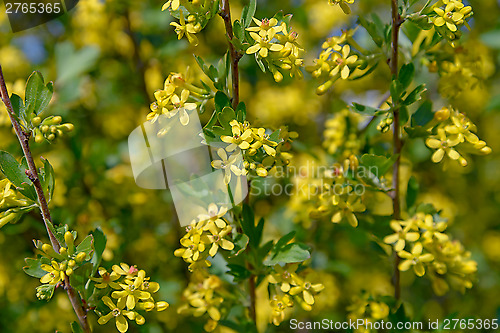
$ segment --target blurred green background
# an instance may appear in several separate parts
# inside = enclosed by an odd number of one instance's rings
[[[53,144],[33,144],[34,154],[48,158],[57,174],[55,197],[51,204],[55,222],[68,225],[84,235],[99,225],[109,237],[103,265],[107,267],[120,262],[136,264],[162,285],[158,296],[172,304],[167,311],[148,315],[144,327],[131,325],[130,332],[200,332],[205,321],[179,315],[175,312],[181,301],[181,294],[188,281],[184,262],[172,255],[183,232],[176,221],[168,191],[152,191],[139,188],[134,182],[128,158],[127,138],[131,131],[145,121],[154,92],[171,72],[189,73],[195,81],[203,76],[194,60],[193,53],[213,62],[222,57],[227,47],[221,19],[215,18],[200,35],[200,46],[192,47],[185,39],[178,41],[170,23],[172,19],[168,12],[161,12],[162,1],[115,1],[81,0],[75,9],[55,21],[18,33],[12,34],[4,8],[0,5],[0,60],[10,92],[22,94],[26,79],[33,70],[41,71],[46,81],[55,81],[55,96],[49,112],[75,124],[75,132]],[[491,155],[471,158],[467,168],[451,167],[445,170],[429,161],[431,152],[420,142],[411,143],[405,150],[421,188],[419,201],[431,202],[451,220],[449,232],[464,244],[478,263],[477,284],[465,294],[453,291],[442,297],[434,296],[428,280],[414,278],[414,274],[403,274],[403,299],[410,303],[417,320],[441,318],[457,313],[456,318],[500,318],[500,114],[500,0],[469,1],[474,9],[472,32],[464,37],[463,48],[481,59],[476,75],[482,81],[475,88],[468,88],[450,102],[478,125],[480,135],[494,151]],[[253,197],[257,215],[268,217],[267,238],[281,235],[292,229],[299,230],[299,238],[314,248],[312,263],[325,287],[312,313],[297,310],[293,317],[306,320],[328,318],[343,322],[353,297],[363,289],[381,295],[392,293],[390,264],[385,255],[371,239],[369,230],[308,221],[299,199],[283,196]],[[247,104],[250,118],[258,124],[274,127],[286,125],[300,134],[300,144],[296,145],[294,164],[299,167],[312,159],[311,151],[324,156],[323,133],[325,121],[339,110],[340,99],[377,104],[388,89],[391,72],[382,66],[371,76],[360,81],[337,84],[329,94],[319,97],[314,94],[317,83],[306,72],[304,80],[288,80],[276,85],[271,76],[260,72],[254,61],[244,58],[241,63],[242,98]],[[14,225],[9,224],[0,230],[0,332],[67,332],[74,315],[66,295],[59,291],[49,303],[35,299],[35,290],[39,282],[23,273],[24,258],[33,255],[33,239],[47,240],[39,214],[33,212]],[[257,17],[269,17],[281,9],[286,13],[293,13],[292,26],[299,34],[299,41],[306,51],[306,65],[311,65],[326,37],[340,34],[341,29],[355,25],[355,15],[347,16],[324,0],[304,0],[264,1],[258,0]],[[0,106],[0,148],[20,157],[20,149],[11,129],[5,109]],[[364,15],[375,11],[388,20],[388,0],[358,1],[352,6],[354,14]],[[460,79],[442,78],[426,71],[418,74],[419,81],[428,82],[431,94],[442,84],[461,85]],[[114,331],[113,324],[98,326],[95,315],[89,314],[96,333]],[[238,16],[245,1],[231,0],[234,17]],[[280,328],[268,327],[270,331],[290,331],[286,320]],[[434,93],[435,105],[447,103]],[[382,201],[378,208],[384,212],[385,205]],[[359,40],[367,39],[361,31]]]

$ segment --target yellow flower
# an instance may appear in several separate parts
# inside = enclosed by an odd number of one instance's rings
[[[288,295],[279,296],[275,295],[270,301],[270,305],[272,309],[272,321],[274,325],[279,326],[283,321],[285,318],[285,310],[292,307],[293,303],[291,299]]]
[[[238,156],[242,156],[238,153],[234,153],[228,157],[226,151],[220,147],[217,152],[217,153],[221,160],[215,160],[210,163],[215,168],[224,170],[224,181],[225,185],[229,184],[231,180],[231,176],[232,172],[235,176],[239,177],[246,174],[246,170],[243,168],[239,168],[235,163],[237,160]]]
[[[279,32],[283,30],[283,26],[279,26],[277,25],[278,23],[277,19],[273,18],[269,19],[265,18],[260,21],[254,17],[253,16],[253,20],[257,25],[257,27],[250,27],[245,30],[252,32],[257,32],[260,36],[264,37],[270,34],[274,36],[277,32]]]
[[[43,264],[41,265],[41,269],[47,272],[40,280],[41,283],[48,283],[52,285],[56,284],[60,281],[64,281],[66,274],[65,276],[66,265],[64,264],[60,264],[55,261],[51,261],[51,265]]]
[[[413,269],[416,275],[420,277],[424,275],[425,273],[424,263],[428,263],[434,260],[434,256],[430,253],[422,254],[423,248],[421,243],[416,243],[412,249],[411,253],[403,250],[398,252],[398,256],[404,259],[399,265],[398,267],[400,271],[406,271],[413,266]]]
[[[200,254],[205,251],[206,247],[205,240],[205,236],[202,237],[202,230],[198,230],[190,237],[183,237],[180,241],[181,245],[185,248],[177,249],[174,253],[175,256],[182,257],[186,260],[198,261],[200,258]]]
[[[231,120],[230,124],[232,128],[232,136],[221,136],[221,140],[226,143],[231,144],[225,149],[229,152],[233,151],[238,147],[243,150],[248,149],[253,139],[252,132],[247,123],[243,124],[240,123],[236,120]]]
[[[434,238],[442,242],[447,241],[449,236],[443,233],[442,233],[447,227],[447,223],[443,221],[435,223],[432,215],[428,214],[423,218],[424,219],[419,221],[419,227],[426,231],[422,234],[422,238],[430,241]]]
[[[479,141],[479,139],[473,132],[477,131],[477,127],[462,113],[456,113],[458,114],[453,114],[450,118],[453,124],[445,126],[444,128],[447,133],[454,135],[458,135],[458,140],[461,142],[467,141],[472,144],[477,144]]]
[[[171,102],[175,108],[171,111],[166,114],[169,119],[179,113],[179,119],[182,125],[186,126],[189,122],[189,116],[187,111],[192,111],[196,109],[197,105],[194,103],[186,103],[189,97],[190,93],[188,90],[184,89],[181,93],[181,98],[176,94],[172,95]]]
[[[98,288],[107,288],[108,286],[114,289],[120,289],[120,285],[116,282],[115,281],[119,279],[120,275],[114,271],[113,270],[110,274],[104,267],[99,267],[98,271],[100,276],[102,277],[98,278],[91,278],[93,281],[98,282],[94,285]]]
[[[230,233],[232,229],[231,226],[227,226],[221,230],[217,230],[217,226],[216,228],[215,225],[212,225],[209,230],[211,234],[208,238],[211,241],[212,245],[209,251],[209,255],[213,257],[217,254],[219,247],[221,247],[226,250],[230,251],[230,250],[234,249],[234,244],[230,241],[224,238],[226,236]]]
[[[350,55],[350,45],[344,45],[341,54],[335,53],[333,61],[337,64],[330,73],[330,76],[336,76],[340,71],[341,78],[345,80],[349,77],[350,71],[349,65],[353,65],[357,61],[358,57],[355,55]]]
[[[335,208],[335,213],[332,215],[331,220],[334,223],[338,223],[343,219],[341,218],[346,218],[350,225],[357,228],[358,222],[354,212],[364,212],[366,209],[365,205],[361,202],[360,197],[350,194],[348,198],[344,200],[340,196],[334,195],[333,198],[333,203],[336,207]]]
[[[221,217],[225,215],[228,211],[227,207],[221,206],[219,209],[215,203],[210,203],[206,213],[199,214],[197,217],[200,222],[204,225],[204,230],[208,230],[209,226],[213,224],[219,228],[224,228],[226,225],[226,223]],[[192,231],[192,225],[190,229]]]
[[[183,13],[181,9],[180,14],[179,23],[175,22],[171,22],[170,25],[174,26],[179,40],[185,35],[190,43],[196,46],[198,45],[198,38],[194,35],[202,29],[199,23],[195,25],[193,24],[192,19],[195,17],[191,15],[188,17],[188,21],[192,21],[186,24]]]
[[[152,295],[148,292],[141,290],[145,276],[145,270],[140,270],[134,280],[125,280],[126,284],[120,284],[120,287],[124,290],[115,291],[111,294],[113,298],[126,300],[126,305],[129,310],[133,310],[136,304],[139,300],[148,300]]]
[[[298,264],[293,264],[283,267],[275,264],[274,269],[275,273],[268,275],[268,282],[275,284],[280,284],[280,289],[284,292],[289,292],[291,288],[291,285],[297,285],[299,282],[299,276],[295,273],[298,267]]]
[[[464,7],[463,4],[457,6],[457,1],[453,2],[449,1],[444,10],[441,8],[434,8],[435,13],[438,15],[434,20],[434,24],[438,27],[444,26],[445,24],[450,31],[455,32],[457,31],[457,25],[461,25],[464,24],[464,19],[472,13],[472,8],[469,6]]]
[[[112,265],[112,270],[119,275],[125,276],[126,279],[133,279],[136,275],[137,277],[138,270],[136,266],[130,266],[125,263],[121,263],[120,266],[116,265]]]
[[[425,142],[428,147],[433,149],[437,149],[434,153],[431,158],[434,163],[439,163],[443,158],[446,153],[452,160],[457,160],[462,156],[453,148],[460,143],[460,139],[457,134],[451,137],[447,137],[444,129],[440,128],[439,127],[437,137],[431,137],[427,138]]]
[[[346,14],[350,14],[351,12],[349,5],[354,3],[354,0],[328,0],[328,3],[331,5],[339,5],[344,13]]]
[[[180,0],[168,0],[162,7],[162,11],[164,11],[168,9],[169,7],[174,11],[175,11],[179,8],[180,4]]]
[[[272,147],[276,147],[278,145],[277,143],[270,140],[269,139],[269,135],[264,132],[266,132],[265,128],[254,128],[253,130],[252,128],[252,133],[255,140],[255,141],[251,146],[252,151],[255,151],[261,147],[262,147],[267,155],[274,156],[276,155],[276,150]]]
[[[210,289],[205,290],[203,294],[195,293],[193,298],[189,300],[189,304],[195,308],[194,312],[194,316],[198,317],[206,313],[209,315],[212,320],[217,321],[221,320],[221,315],[218,307],[224,300],[220,297],[214,297],[214,291]]]
[[[284,46],[280,44],[271,43],[277,32],[273,30],[269,30],[267,34],[263,36],[254,32],[250,32],[251,37],[255,40],[255,44],[247,49],[246,52],[248,54],[254,54],[258,52],[260,57],[264,58],[268,57],[269,51],[277,52],[282,50]]]
[[[297,295],[300,293],[302,293],[303,298],[306,304],[311,305],[313,305],[315,300],[313,295],[317,294],[318,293],[325,288],[322,284],[312,284],[308,281],[303,280],[299,278],[297,282],[298,282],[298,285],[291,288],[289,292],[290,295]]]
[[[103,316],[98,319],[98,323],[102,325],[106,324],[111,318],[115,317],[116,321],[116,326],[119,332],[123,333],[128,331],[128,322],[124,316],[125,316],[131,320],[135,320],[135,316],[134,312],[125,310],[125,299],[121,297],[118,301],[116,306],[113,302],[108,296],[103,296],[102,300],[106,306],[110,308],[111,312]]]
[[[394,251],[398,252],[402,251],[405,247],[407,241],[414,242],[418,240],[421,235],[417,232],[411,232],[409,226],[403,228],[400,222],[396,221],[391,221],[390,226],[396,233],[385,237],[384,242],[388,244],[394,244]]]

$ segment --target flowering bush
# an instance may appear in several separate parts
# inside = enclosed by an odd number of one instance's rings
[[[298,3],[215,0],[179,0],[114,3],[95,0],[83,0],[63,17],[22,33],[11,34],[6,16],[0,13],[0,91],[3,104],[0,108],[0,244],[3,255],[0,259],[0,328],[8,332],[71,330],[75,332],[152,332],[173,331],[268,332],[293,330],[290,320],[307,321],[421,322],[449,318],[496,321],[500,304],[497,295],[499,251],[497,147],[498,101],[495,92],[499,77],[496,70],[499,30],[487,23],[498,17],[499,6],[493,1],[420,0],[308,0]],[[193,135],[202,146],[211,146],[210,169],[221,172],[223,188],[232,200],[230,207],[217,201],[200,206],[196,193],[208,188],[182,188],[192,196],[193,220],[183,228],[176,213],[174,193],[139,188],[133,176],[126,140],[134,128],[154,125],[156,138],[169,138],[172,128],[187,129],[201,119],[201,130]],[[250,194],[240,203],[234,199],[231,183],[246,181]],[[356,332],[377,331],[366,327],[357,327]],[[413,331],[433,331],[432,326]]]

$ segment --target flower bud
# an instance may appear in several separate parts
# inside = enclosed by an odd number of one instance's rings
[[[316,90],[316,94],[321,95],[325,94],[329,88],[333,85],[333,81],[331,80],[328,81],[323,84],[324,85],[319,86]]]
[[[72,259],[68,261],[68,266],[72,268],[76,266],[76,261]]]
[[[40,125],[41,121],[41,118],[37,116],[38,117],[34,117],[31,121],[32,125],[36,127]]]
[[[54,116],[51,120],[51,124],[53,125],[57,125],[61,123],[62,121],[62,117],[60,116]]]
[[[49,126],[47,125],[43,125],[43,127],[42,125],[40,129],[41,131],[41,132],[45,134],[46,133],[49,131]]]
[[[65,273],[68,277],[69,276],[73,273],[73,269],[70,267],[66,269]]]
[[[138,314],[135,319],[135,322],[139,325],[143,325],[145,323],[145,319],[142,315]]]
[[[80,252],[80,254],[79,252],[75,258],[75,260],[77,263],[81,263],[86,257],[86,253],[82,252]]]
[[[74,125],[71,123],[66,123],[61,125],[60,124],[59,129],[60,129],[65,132],[70,132],[74,130]]]
[[[437,111],[434,115],[434,116],[436,120],[441,122],[446,120],[448,119],[450,115],[450,111],[449,108],[445,107],[443,107],[443,108]]]
[[[56,252],[52,246],[53,245],[47,244],[43,244],[42,247],[42,251],[48,255],[50,257],[62,259],[62,256],[58,253]]]
[[[55,125],[51,125],[50,128],[50,132],[52,133],[56,133],[57,131],[57,127]]]
[[[481,147],[480,152],[483,154],[489,154],[493,151],[492,150],[490,147],[486,146],[482,148]]]
[[[61,255],[65,256],[69,255],[68,254],[67,248],[63,247],[61,247],[59,251]]]
[[[53,141],[56,137],[55,134],[49,134],[47,137],[47,138],[49,141]]]
[[[273,74],[274,80],[277,82],[281,82],[283,80],[283,76],[279,71],[275,71]]]
[[[65,242],[68,248],[68,252],[70,253],[71,256],[74,252],[74,239],[73,235],[70,231],[66,231],[64,235]]]
[[[169,303],[168,303],[164,301],[161,301],[156,303],[156,310],[160,312],[160,311],[164,311],[165,310],[169,307]]]

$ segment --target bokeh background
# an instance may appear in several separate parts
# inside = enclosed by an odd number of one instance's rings
[[[160,297],[172,305],[166,312],[148,314],[145,326],[131,325],[130,332],[200,332],[204,322],[176,314],[182,291],[188,282],[185,263],[172,255],[183,232],[176,221],[168,191],[152,191],[139,188],[134,182],[128,158],[127,138],[131,131],[145,121],[154,92],[171,72],[189,73],[194,80],[205,79],[191,55],[196,54],[213,63],[222,57],[227,46],[221,19],[215,18],[199,36],[200,45],[194,48],[185,40],[178,41],[172,27],[170,13],[161,11],[162,0],[132,1],[81,0],[73,11],[44,25],[12,34],[4,7],[0,4],[0,61],[11,93],[22,94],[26,79],[33,70],[40,70],[45,78],[55,82],[55,97],[48,113],[62,115],[64,120],[75,124],[75,132],[53,144],[33,144],[34,153],[50,160],[57,174],[55,197],[51,204],[55,222],[69,225],[83,235],[99,225],[109,237],[103,265],[108,267],[122,261],[139,266],[161,284]],[[403,296],[418,320],[444,318],[456,312],[456,318],[500,318],[500,117],[500,5],[496,0],[469,1],[474,9],[471,32],[464,37],[462,47],[480,60],[473,73],[480,83],[470,88],[467,77],[441,77],[424,69],[417,76],[419,81],[427,82],[436,106],[451,103],[469,116],[478,126],[480,135],[494,151],[491,155],[471,158],[467,168],[453,167],[445,169],[429,161],[431,152],[418,140],[405,148],[408,159],[403,161],[404,177],[408,177],[411,165],[420,185],[419,201],[433,203],[450,221],[449,232],[470,250],[478,265],[477,283],[465,294],[453,291],[442,297],[435,296],[427,279],[415,279],[412,273],[403,274]],[[317,299],[317,304],[312,312],[297,311],[292,317],[306,320],[328,318],[343,322],[354,296],[366,290],[379,295],[392,294],[390,261],[378,245],[372,241],[370,229],[331,224],[327,221],[311,221],[307,214],[309,207],[298,195],[252,197],[257,215],[268,218],[266,237],[272,238],[297,229],[299,239],[314,247],[312,265],[326,289]],[[288,80],[276,85],[271,76],[260,72],[255,62],[244,58],[241,63],[242,98],[247,104],[250,118],[258,124],[276,128],[285,124],[301,135],[294,149],[294,165],[298,167],[312,161],[331,161],[324,133],[326,122],[338,115],[343,107],[341,100],[378,104],[387,90],[390,80],[389,68],[381,65],[374,74],[356,82],[338,83],[329,94],[319,97],[314,94],[317,83],[306,72],[304,80]],[[35,290],[39,282],[23,273],[24,258],[33,255],[33,239],[47,239],[38,213],[33,212],[16,224],[0,229],[0,332],[67,332],[74,315],[65,293],[59,291],[49,303],[35,299]],[[341,30],[355,25],[355,15],[347,16],[324,0],[296,0],[268,1],[258,0],[257,18],[270,17],[279,10],[294,14],[291,25],[299,34],[299,41],[306,51],[306,64],[311,65],[326,37],[340,34]],[[20,149],[11,129],[5,109],[0,106],[0,148],[20,155]],[[388,0],[359,1],[352,6],[354,14],[364,15],[375,11],[388,21]],[[436,92],[444,85],[451,85],[452,89],[466,88],[447,102]],[[280,328],[267,327],[266,310],[259,312],[262,330],[289,332],[286,320]],[[391,214],[387,200],[382,200],[371,207],[381,215]],[[102,328],[91,313],[90,318],[97,333],[115,330],[112,323]],[[237,18],[245,1],[231,0],[233,15]],[[357,36],[361,42],[367,38],[361,31]],[[391,140],[389,133],[378,140]],[[360,224],[376,223],[361,219]],[[266,309],[265,304],[259,304],[258,309]]]

